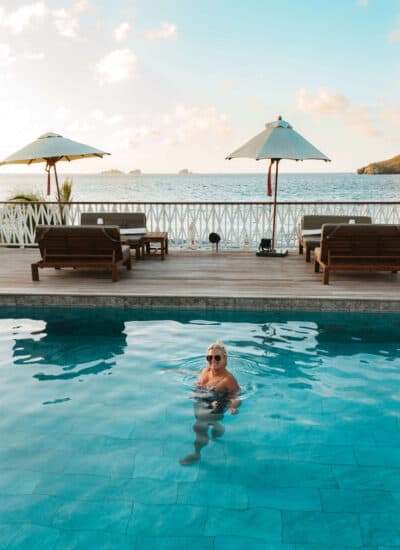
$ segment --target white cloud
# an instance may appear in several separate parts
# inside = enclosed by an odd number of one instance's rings
[[[368,5],[368,0],[357,0],[358,5],[362,6],[364,7]]]
[[[101,122],[108,125],[114,125],[122,121],[122,116],[120,115],[115,114],[111,115],[106,115],[103,111],[99,110],[95,110],[90,113],[91,118],[97,122]]]
[[[348,108],[349,102],[347,98],[338,92],[330,91],[325,88],[320,88],[314,96],[310,95],[305,87],[297,92],[297,110],[301,112],[306,112],[311,113],[318,117],[343,113]]]
[[[400,107],[387,107],[383,109],[383,117],[385,121],[387,124],[396,128],[400,128]]]
[[[11,49],[9,45],[5,43],[0,43],[0,64],[4,65],[10,63],[13,59],[11,56]]]
[[[115,28],[113,32],[114,36],[114,38],[117,42],[121,42],[127,39],[131,29],[130,23],[124,22],[119,25],[119,26]]]
[[[44,59],[45,58],[45,54],[42,52],[27,52],[23,54],[23,58],[28,61],[40,61]]]
[[[2,9],[0,13],[0,23],[9,28],[15,33],[19,33],[31,24],[32,20],[37,19],[43,19],[47,12],[47,8],[44,2],[40,1],[31,4],[27,4],[15,10],[8,13],[8,14]]]
[[[399,43],[400,41],[400,18],[397,18],[396,22],[396,26],[394,30],[389,33],[388,34],[388,38],[389,42],[395,43]]]
[[[382,132],[374,128],[370,120],[372,115],[371,109],[364,107],[355,107],[350,110],[348,117],[348,123],[350,127],[356,134],[369,137],[376,137],[382,135]]]
[[[56,28],[60,35],[69,38],[76,38],[79,27],[79,19],[73,14],[68,12],[64,9],[60,9],[53,12],[54,21]]]
[[[77,14],[87,12],[91,7],[90,3],[86,0],[78,0],[71,9]]]
[[[109,53],[99,60],[95,67],[100,81],[103,82],[116,83],[130,78],[135,76],[137,61],[135,53],[129,49],[120,49]]]
[[[159,29],[147,31],[143,33],[144,37],[149,40],[175,40],[177,37],[177,29],[176,25],[172,23],[164,22]]]
[[[71,113],[72,113],[71,109],[68,108],[64,106],[61,106],[56,109],[55,114],[57,120],[63,121],[70,117]]]

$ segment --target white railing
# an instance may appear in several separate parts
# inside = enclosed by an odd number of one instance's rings
[[[54,225],[65,224],[78,226],[82,212],[145,212],[148,231],[168,231],[170,248],[190,248],[203,249],[210,248],[209,234],[216,231],[221,237],[220,248],[231,249],[256,247],[262,237],[270,237],[272,232],[272,217],[273,205],[269,202],[198,202],[194,203],[184,202],[119,202],[90,202],[61,203],[0,202],[0,246],[35,246],[35,229],[37,224]],[[296,230],[301,218],[304,214],[371,216],[374,223],[400,224],[400,202],[280,202],[277,207],[276,228],[276,246],[287,248],[294,248],[296,244]]]

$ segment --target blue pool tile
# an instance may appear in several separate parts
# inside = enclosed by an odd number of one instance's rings
[[[381,547],[373,546],[374,547],[368,546],[353,546],[332,543],[332,544],[323,544],[323,550],[382,550]],[[295,546],[296,550],[322,550],[321,544],[296,544]],[[389,550],[397,550],[392,548]]]
[[[29,494],[33,492],[40,479],[43,474],[39,472],[33,472],[28,470],[16,469],[0,469],[0,495],[10,495]]]
[[[311,543],[323,545],[331,544],[333,540],[337,545],[360,546],[362,543],[359,523],[357,514],[329,514],[317,512],[282,511],[283,537],[283,541],[287,543],[299,544],[302,543]]]
[[[265,463],[263,475],[260,479],[257,486],[276,487],[289,487],[293,488],[297,487],[320,488],[336,488],[337,484],[336,480],[331,471],[332,466],[322,464],[308,463],[293,461],[281,461],[277,462]]]
[[[287,544],[275,542],[266,542],[255,538],[237,537],[232,537],[228,536],[226,537],[215,537],[214,550],[288,550],[295,550],[295,544]]]
[[[249,503],[250,507],[258,507],[273,508],[281,510],[286,510],[321,511],[321,505],[319,491],[314,488],[288,488],[282,487],[278,488],[258,487],[249,489]]]
[[[207,516],[207,508],[184,505],[167,506],[165,505],[149,505],[135,504],[133,508],[133,512],[128,525],[128,533],[134,535],[138,535],[160,537],[173,537],[180,536],[187,537],[204,535],[204,528]]]
[[[134,472],[133,477],[137,478],[138,477],[176,481],[192,481],[196,479],[198,475],[198,464],[185,467],[179,464],[179,458],[174,458],[159,456],[147,456],[139,454],[135,456],[134,467]]]
[[[0,523],[29,523],[46,526],[50,526],[57,509],[61,503],[60,498],[38,495],[4,495],[0,497]]]
[[[267,542],[282,542],[281,535],[282,524],[281,523],[281,514],[279,511],[265,508],[253,508],[245,510],[210,509],[205,529],[205,536],[216,536],[227,537],[225,536],[252,538],[260,539]]]
[[[388,446],[377,446],[356,446],[354,449],[355,454],[358,464],[366,466],[385,466],[389,467],[400,468],[400,447]]]
[[[61,450],[44,447],[35,453],[30,453],[29,450],[22,447],[10,447],[8,448],[3,448],[0,452],[0,463],[5,464],[17,469],[23,469],[40,472],[62,472],[69,458],[69,454]]]
[[[127,499],[135,503],[148,504],[168,504],[172,505],[177,503],[178,484],[176,482],[161,480],[156,480],[148,478],[129,478],[127,479],[113,479],[109,486],[109,492],[106,498]]]
[[[289,446],[288,451],[289,459],[307,462],[313,462],[323,464],[356,464],[356,462],[352,447],[343,445],[322,445],[312,444],[310,445],[303,445]]]
[[[54,518],[53,526],[61,529],[70,530],[80,530],[84,529],[95,530],[108,531],[116,533],[125,533],[126,528],[132,511],[132,504],[128,501],[123,501],[113,500],[109,502],[100,502],[82,501],[78,500],[68,502],[60,506]]]
[[[53,550],[136,550],[136,538],[128,535],[114,533],[110,533],[102,531],[61,531],[56,545]]]
[[[133,471],[135,454],[124,448],[104,448],[97,450],[93,450],[86,452],[77,452],[73,454],[67,463],[64,473],[77,474],[84,474],[104,476],[113,476],[128,477],[132,475]]]
[[[27,523],[16,526],[17,525],[0,525],[0,548],[10,550],[34,550],[53,549],[56,542],[60,535],[58,530],[50,527],[44,527]]]
[[[66,499],[77,500],[102,500],[108,496],[112,486],[112,482],[109,477],[92,475],[70,474],[42,474],[41,478],[34,489],[34,494],[53,495]]]
[[[398,512],[396,513],[380,513],[360,514],[360,523],[363,543],[367,545],[375,545],[400,546],[400,516]]]
[[[135,550],[210,550],[214,550],[213,542],[213,538],[203,537],[152,537],[138,536]]]
[[[324,489],[320,491],[322,507],[323,511],[337,513],[345,512],[356,513],[368,513],[372,510],[378,512],[383,512],[398,511],[400,518],[400,501],[395,494],[388,491],[382,491],[360,490],[355,489],[347,490],[343,489],[335,490],[328,490]]]
[[[381,490],[392,491],[400,491],[400,469],[396,468],[380,467],[354,466],[334,466],[332,468],[332,473],[337,481],[339,487],[345,489]]]
[[[244,509],[248,507],[248,495],[245,487],[238,484],[226,484],[203,481],[198,481],[193,483],[179,483],[178,490],[178,503],[201,506],[220,507],[224,507],[232,509]]]

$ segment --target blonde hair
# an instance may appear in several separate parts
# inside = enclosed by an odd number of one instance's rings
[[[224,344],[221,340],[217,340],[216,342],[208,346],[208,350],[215,350],[217,349],[221,351],[226,358],[228,355],[226,348]]]

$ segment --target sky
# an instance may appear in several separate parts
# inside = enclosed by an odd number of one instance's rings
[[[201,0],[0,0],[0,160],[49,131],[109,152],[112,156],[101,159],[87,159],[58,165],[61,173],[82,173],[116,169],[126,172],[137,169],[145,173],[176,173],[183,168],[197,173],[264,172],[267,162],[248,159],[225,160],[226,155],[263,130],[265,123],[276,120],[279,114],[313,144],[332,159],[331,163],[281,161],[281,172],[354,172],[358,167],[400,154],[400,0],[336,0],[332,2],[317,0]],[[0,172],[41,172],[44,165],[26,167],[2,166]]]

